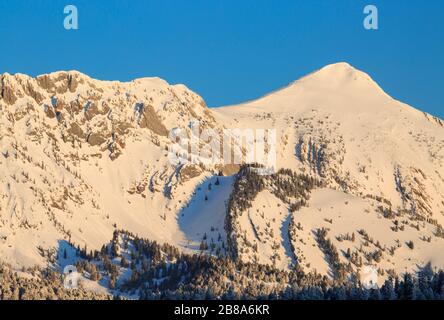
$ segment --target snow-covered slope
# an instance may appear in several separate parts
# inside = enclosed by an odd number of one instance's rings
[[[397,271],[404,271],[406,267],[413,268],[415,264],[430,260],[442,265],[442,251],[444,244],[442,237],[435,237],[444,221],[444,124],[441,120],[395,100],[389,96],[366,74],[345,63],[330,65],[262,98],[241,105],[219,108],[214,111],[217,121],[236,128],[277,128],[277,168],[290,168],[296,172],[305,173],[324,182],[327,188],[337,190],[335,201],[344,202],[349,195],[359,200],[348,208],[353,211],[345,217],[337,208],[327,213],[322,207],[322,214],[303,214],[295,213],[293,219],[304,227],[304,233],[297,229],[294,234],[307,236],[304,240],[295,240],[296,256],[303,254],[307,265],[320,271],[326,271],[324,256],[316,242],[315,230],[326,224],[324,219],[332,219],[334,223],[326,225],[337,234],[341,232],[357,233],[358,227],[349,219],[360,221],[364,229],[376,228],[380,230],[397,220],[391,216],[398,215],[410,223],[422,221],[419,229],[414,232],[409,227],[400,233],[391,232],[389,228],[375,239],[392,242],[399,240],[403,248],[408,238],[422,247],[405,252],[399,259],[392,259],[391,267]],[[316,192],[316,201],[322,201],[323,196],[331,198],[331,193]],[[365,206],[373,207],[370,221]],[[432,244],[424,243],[424,239],[430,236]],[[276,214],[276,208],[269,210],[271,216]],[[309,207],[317,206],[310,202]]]
[[[444,239],[439,228],[444,222],[444,122],[391,98],[366,74],[343,62],[328,66],[260,99],[236,106],[208,109],[200,97],[182,85],[170,85],[159,78],[144,78],[125,83],[114,81],[98,81],[76,71],[58,72],[33,78],[20,74],[0,75],[0,258],[17,266],[47,263],[44,252],[58,248],[60,241],[66,240],[97,250],[111,238],[116,228],[130,231],[143,237],[175,245],[185,251],[197,252],[203,249],[212,254],[230,254],[246,261],[270,264],[285,269],[298,264],[304,268],[335,276],[322,239],[329,238],[338,250],[340,262],[354,270],[371,263],[382,270],[399,272],[430,260],[444,268]],[[168,148],[172,143],[169,134],[182,127],[191,138],[192,124],[197,122],[202,129],[245,128],[277,129],[277,169],[290,169],[292,173],[282,172],[267,180],[245,208],[233,208],[233,187],[241,176],[217,176],[222,173],[236,173],[236,166],[185,164],[172,164],[168,157]],[[302,173],[316,180],[302,206],[295,206],[298,194],[286,195],[285,183],[294,183]],[[383,255],[375,260],[368,256],[379,249]],[[355,234],[355,241],[344,240],[348,235]],[[347,249],[355,253],[352,258],[347,255]]]
[[[232,126],[259,127],[276,127],[281,129],[278,141],[278,166],[294,168],[315,174],[325,179],[332,186],[359,195],[374,195],[390,201],[392,208],[400,207],[414,210],[425,216],[432,216],[440,222],[444,222],[444,134],[444,122],[393,99],[383,92],[369,76],[343,63],[328,66],[292,84],[286,88],[252,102],[243,105],[218,109],[215,112],[224,123],[231,122]]]
[[[39,253],[38,246],[47,249],[57,246],[60,239],[70,239],[75,243],[97,249],[110,239],[115,228],[125,229],[152,239],[176,244],[182,241],[185,234],[180,232],[176,215],[189,199],[193,190],[209,174],[200,167],[192,165],[171,165],[167,156],[168,134],[174,128],[188,126],[190,120],[199,121],[202,128],[217,126],[202,99],[182,85],[171,86],[164,81],[156,78],[139,79],[126,83],[97,81],[75,71],[55,73],[32,78],[22,74],[1,76],[0,125],[1,152],[0,161],[1,172],[0,179],[0,249],[2,259],[14,264],[34,265],[46,263]]]

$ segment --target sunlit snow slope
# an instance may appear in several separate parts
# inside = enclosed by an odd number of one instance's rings
[[[206,251],[210,254],[227,254],[227,236],[241,247],[246,243],[255,244],[255,250],[237,247],[239,259],[290,268],[296,264],[332,276],[331,262],[319,243],[318,230],[328,227],[327,236],[338,248],[340,261],[354,269],[365,264],[372,264],[383,270],[401,271],[429,261],[444,267],[444,239],[439,229],[444,222],[444,122],[391,98],[366,74],[344,63],[328,66],[260,99],[236,106],[208,109],[202,98],[182,85],[170,85],[159,78],[145,78],[126,83],[96,80],[75,71],[54,73],[33,78],[21,74],[0,76],[0,258],[17,266],[48,263],[48,252],[56,251],[63,239],[96,250],[109,241],[114,229],[124,229],[147,238],[176,245],[186,252]],[[306,174],[322,182],[323,187],[312,190],[307,205],[293,212],[267,188],[256,195],[251,208],[236,221],[237,229],[231,229],[226,219],[228,202],[236,176],[237,166],[173,164],[168,159],[169,133],[182,127],[190,138],[192,125],[197,120],[202,129],[245,128],[274,128],[277,133],[277,169],[289,169],[298,174]],[[263,237],[253,230],[268,230]]]

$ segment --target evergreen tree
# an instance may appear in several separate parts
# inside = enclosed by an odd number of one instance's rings
[[[414,282],[412,277],[409,273],[405,273],[402,285],[402,294],[400,298],[404,300],[413,300],[414,298],[415,287]]]
[[[393,280],[390,278],[386,280],[381,288],[381,298],[385,300],[395,300],[397,297],[394,286],[393,285]]]

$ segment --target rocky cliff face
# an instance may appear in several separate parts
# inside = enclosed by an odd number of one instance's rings
[[[181,85],[171,86],[159,78],[140,79],[127,83],[94,80],[78,72],[72,71],[55,73],[32,78],[22,74],[13,75],[5,74],[1,76],[0,122],[1,146],[1,224],[0,231],[4,240],[1,245],[9,262],[31,264],[44,262],[34,252],[38,245],[48,246],[57,245],[57,239],[74,237],[80,242],[95,248],[108,237],[117,224],[139,225],[138,232],[146,233],[144,226],[148,223],[147,211],[157,216],[159,225],[164,221],[166,203],[171,200],[177,184],[199,177],[205,170],[191,170],[195,166],[172,165],[167,157],[170,131],[177,127],[187,128],[191,120],[199,122],[202,128],[217,126],[212,115],[200,97]],[[15,256],[15,250],[23,252],[23,256]],[[129,209],[134,202],[137,208]],[[127,215],[126,210],[134,212]],[[152,224],[151,229],[158,228]]]

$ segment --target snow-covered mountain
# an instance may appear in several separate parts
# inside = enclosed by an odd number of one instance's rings
[[[444,268],[444,153],[444,122],[391,98],[366,74],[345,63],[330,65],[262,98],[241,105],[209,109],[200,97],[182,85],[170,85],[159,78],[145,78],[126,83],[96,80],[75,71],[54,73],[33,78],[20,74],[2,74],[0,84],[0,258],[16,266],[46,265],[46,252],[56,250],[64,239],[93,250],[110,241],[115,229],[127,230],[142,237],[174,245],[186,252],[206,251],[215,255],[230,255],[242,261],[273,265],[281,269],[291,268],[297,264],[306,270],[337,277],[338,273],[358,271],[365,265],[374,265],[382,274],[413,269],[428,262]],[[220,132],[225,128],[276,130],[276,173],[268,176],[259,175],[243,166],[217,163],[194,164],[172,163],[169,154],[172,144],[171,133],[182,129],[191,140],[195,122],[202,128]],[[199,141],[203,146],[210,141]]]
[[[384,270],[393,269],[399,272],[430,261],[442,267],[444,261],[444,244],[440,227],[444,222],[444,123],[443,121],[391,98],[366,74],[345,63],[330,65],[262,98],[242,105],[217,109],[215,113],[217,121],[237,127],[279,128],[277,164],[279,168],[289,168],[321,179],[326,187],[313,190],[308,205],[289,217],[279,200],[265,191],[258,195],[248,212],[252,224],[240,221],[238,234],[246,234],[246,239],[238,241],[254,243],[257,239],[252,229],[255,225],[271,224],[275,237],[259,242],[259,261],[266,262],[276,251],[272,249],[272,242],[285,243],[287,232],[282,232],[282,226],[288,225],[287,218],[302,226],[293,230],[292,242],[300,262],[320,272],[328,272],[329,265],[314,233],[316,229],[329,228],[328,236],[339,251],[340,262],[348,263],[347,250],[363,261],[375,264]],[[291,258],[281,247],[281,264],[287,265]],[[365,259],[377,251],[382,253],[381,262]],[[342,240],[354,234],[355,241]],[[243,255],[248,260],[252,259],[251,252]],[[369,236],[359,235],[359,230],[364,230]],[[406,245],[414,242],[412,250]]]

